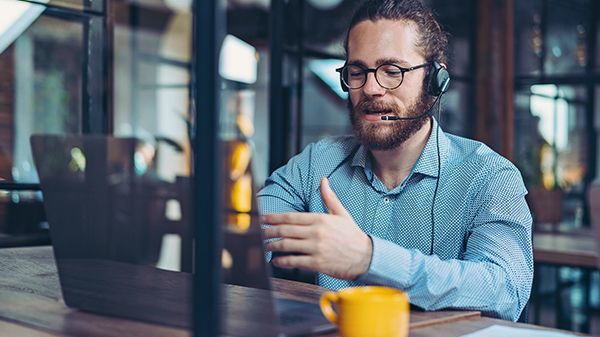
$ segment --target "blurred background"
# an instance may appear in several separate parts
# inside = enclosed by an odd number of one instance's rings
[[[190,144],[192,126],[203,122],[192,118],[192,70],[194,57],[213,51],[197,50],[193,42],[193,0],[0,0],[0,247],[49,244],[48,226],[28,140],[33,133],[93,133],[139,137],[149,144],[158,178],[171,183],[190,176],[192,151]],[[428,0],[443,26],[450,34],[449,70],[453,81],[448,92],[442,99],[441,125],[447,132],[480,140],[515,163],[521,172],[530,193],[527,199],[534,214],[536,231],[545,235],[568,232],[590,239],[591,208],[587,195],[597,176],[599,159],[597,130],[600,123],[600,35],[600,3],[592,0]],[[346,106],[346,94],[341,91],[335,69],[344,63],[342,41],[351,16],[360,0],[227,0],[223,10],[226,22],[220,55],[221,111],[204,112],[219,115],[222,141],[244,140],[251,147],[253,188],[260,186],[269,174],[307,144],[326,136],[351,133]],[[535,290],[530,307],[530,322],[573,330],[600,333],[600,299],[597,266],[580,264],[576,259],[566,263],[541,260],[536,265]]]

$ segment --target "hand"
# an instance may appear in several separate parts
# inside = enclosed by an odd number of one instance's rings
[[[354,279],[367,271],[371,260],[372,250],[372,241],[356,224],[330,187],[327,178],[322,178],[320,186],[321,195],[330,214],[316,213],[302,213],[294,212],[278,214],[268,214],[263,216],[262,223],[272,225],[264,229],[264,239],[281,238],[267,244],[266,249],[273,252],[284,252],[297,254],[275,257],[272,261],[275,266],[286,268],[301,268],[323,273],[342,279]]]

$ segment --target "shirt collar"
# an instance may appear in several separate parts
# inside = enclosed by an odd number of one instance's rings
[[[434,177],[438,177],[438,167],[437,148],[436,135],[439,131],[439,139],[440,158],[442,164],[448,155],[449,147],[449,142],[447,137],[441,128],[438,128],[438,123],[436,119],[432,117],[432,131],[424,148],[413,168],[412,172],[426,175]],[[368,151],[362,144],[354,155],[352,161],[351,166],[355,167],[356,166],[371,170],[371,159]]]
[[[444,163],[449,150],[449,142],[447,137],[439,125],[436,119],[432,117],[432,131],[424,149],[423,150],[414,167],[413,172],[424,174],[434,177],[438,177],[438,142],[439,140],[440,163]],[[439,131],[439,139],[436,140],[436,135]]]

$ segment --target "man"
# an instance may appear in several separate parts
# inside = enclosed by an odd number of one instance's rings
[[[429,9],[417,0],[372,0],[363,4],[352,18],[345,45],[347,58],[345,67],[339,70],[343,84],[349,93],[350,116],[355,136],[329,138],[311,145],[271,175],[259,195],[267,251],[283,253],[271,259],[276,267],[316,270],[318,285],[334,289],[366,284],[378,284],[406,290],[413,304],[428,310],[451,308],[479,310],[488,315],[516,321],[530,296],[533,270],[531,239],[531,217],[524,198],[526,191],[519,172],[511,163],[481,143],[443,133],[429,113],[445,88],[430,89],[436,84],[431,75],[444,68],[447,39]]]

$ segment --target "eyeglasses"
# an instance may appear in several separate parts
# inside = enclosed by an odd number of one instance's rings
[[[351,89],[358,89],[364,86],[367,80],[368,73],[374,73],[377,83],[382,87],[386,89],[396,89],[402,84],[404,77],[404,73],[428,66],[432,63],[428,62],[412,67],[406,68],[393,64],[382,64],[375,68],[368,68],[358,65],[354,65],[352,64],[336,69],[336,72],[340,73],[340,77],[344,85]]]

